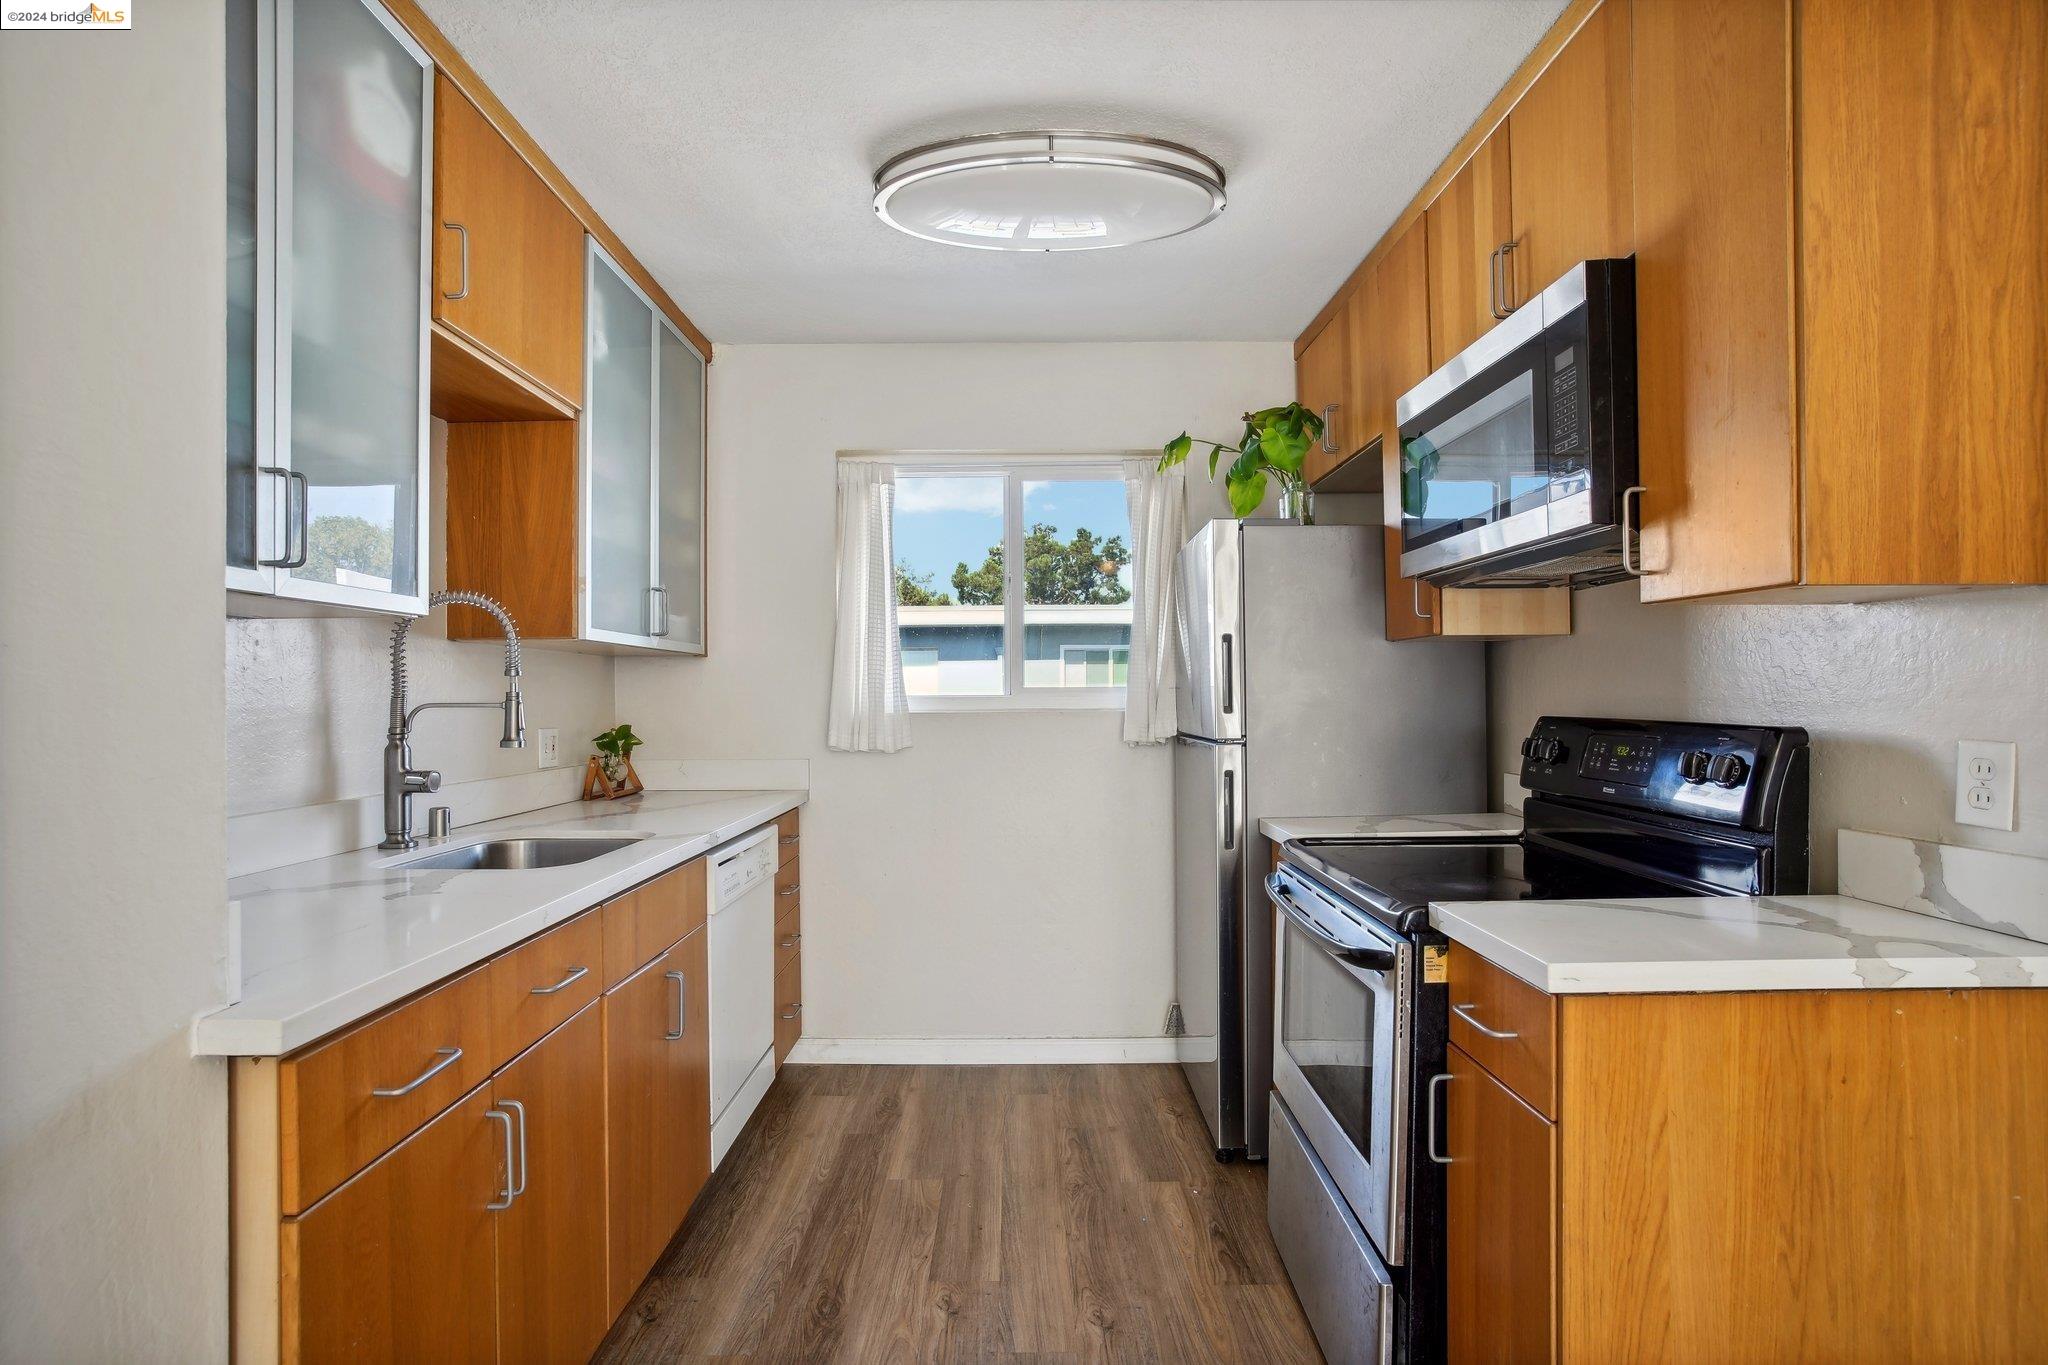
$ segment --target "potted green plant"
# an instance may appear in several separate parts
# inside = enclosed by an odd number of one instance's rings
[[[629,723],[622,723],[593,737],[592,743],[598,752],[591,760],[592,771],[586,777],[586,799],[594,794],[609,797],[633,794],[643,789],[631,762],[631,751],[645,743],[633,731]]]
[[[1265,499],[1269,478],[1280,482],[1280,515],[1308,524],[1313,522],[1312,494],[1302,473],[1307,452],[1324,435],[1324,419],[1297,403],[1244,414],[1245,431],[1235,445],[1190,436],[1186,431],[1165,444],[1158,468],[1164,470],[1184,462],[1195,443],[1210,446],[1209,473],[1213,481],[1224,451],[1233,456],[1225,472],[1226,491],[1234,514],[1241,518],[1251,516]]]

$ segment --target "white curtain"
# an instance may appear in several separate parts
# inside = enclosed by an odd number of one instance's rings
[[[909,715],[902,669],[894,577],[892,516],[894,493],[894,467],[877,461],[840,459],[837,476],[837,621],[828,744],[834,750],[895,752],[910,745]]]
[[[1154,458],[1124,460],[1122,465],[1132,530],[1132,632],[1123,733],[1124,742],[1135,745],[1166,742],[1176,733],[1176,627],[1174,607],[1177,555],[1185,539],[1185,470],[1180,465],[1161,473]]]

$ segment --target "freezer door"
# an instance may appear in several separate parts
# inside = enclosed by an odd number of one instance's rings
[[[1176,1041],[1178,1055],[1219,1153],[1244,1147],[1240,910],[1238,884],[1245,843],[1242,746],[1182,737],[1176,739],[1174,763],[1175,868],[1175,976],[1185,1031]]]
[[[1241,526],[1235,521],[1217,519],[1202,529],[1179,551],[1177,616],[1180,647],[1180,731],[1211,740],[1236,740],[1245,737],[1241,592]]]

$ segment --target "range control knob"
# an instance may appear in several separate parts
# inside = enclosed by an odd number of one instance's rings
[[[1548,738],[1540,741],[1538,756],[1545,763],[1556,763],[1564,757],[1566,750],[1562,742],[1554,738]]]
[[[1534,758],[1539,751],[1540,741],[1533,736],[1523,739],[1520,748],[1521,755],[1525,758]]]
[[[1741,785],[1749,774],[1749,765],[1741,756],[1734,754],[1723,754],[1715,757],[1708,767],[1708,779],[1716,785],[1725,788],[1733,788]]]
[[[1705,750],[1692,750],[1682,753],[1678,761],[1677,773],[1686,784],[1698,784],[1707,781],[1711,755]]]

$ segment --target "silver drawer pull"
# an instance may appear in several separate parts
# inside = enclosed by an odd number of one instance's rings
[[[1452,1004],[1451,1009],[1453,1014],[1486,1037],[1495,1040],[1513,1040],[1521,1036],[1517,1031],[1499,1031],[1488,1027],[1474,1018],[1471,1012],[1477,1005],[1472,1002]]]
[[[1440,1073],[1432,1076],[1429,1082],[1426,1102],[1427,1108],[1426,1151],[1431,1161],[1437,1164],[1452,1164],[1452,1158],[1447,1155],[1440,1155],[1438,1149],[1437,1093],[1439,1085],[1454,1079],[1450,1073]]]
[[[497,1211],[509,1208],[516,1199],[513,1117],[502,1109],[490,1108],[485,1111],[486,1118],[502,1122],[504,1127],[505,1186],[498,1197],[485,1206],[487,1210]]]
[[[442,229],[456,232],[459,236],[460,256],[460,285],[455,292],[443,291],[443,297],[448,301],[459,301],[467,297],[469,288],[470,261],[469,242],[466,226],[460,223],[443,221]]]
[[[777,896],[782,897],[790,897],[799,894],[800,890],[800,884],[794,884],[787,888],[781,889],[776,892]]]
[[[778,843],[782,846],[792,846],[799,843],[800,836],[781,836]]]
[[[791,1005],[786,1012],[780,1012],[779,1017],[784,1020],[793,1020],[798,1018],[801,1013],[801,1003],[799,1002]]]
[[[524,1105],[519,1101],[507,1099],[498,1102],[501,1107],[515,1112],[518,1123],[517,1150],[518,1158],[518,1173],[516,1182],[509,1191],[515,1197],[526,1193],[528,1180],[527,1129]]]
[[[778,941],[778,947],[785,948],[793,948],[799,945],[801,941],[801,935],[798,933]]]
[[[579,965],[571,968],[562,980],[551,986],[532,988],[530,993],[539,996],[548,996],[562,991],[589,973],[589,967]]]
[[[664,1033],[663,1038],[668,1041],[675,1041],[683,1038],[686,1027],[685,1019],[686,1011],[686,981],[683,971],[676,970],[666,972],[664,977],[675,982],[677,986],[676,1021],[674,1030]]]
[[[444,1047],[437,1050],[436,1054],[440,1059],[411,1081],[399,1087],[373,1089],[372,1096],[389,1098],[402,1097],[414,1092],[432,1078],[452,1065],[462,1057],[464,1051],[459,1047]]]

